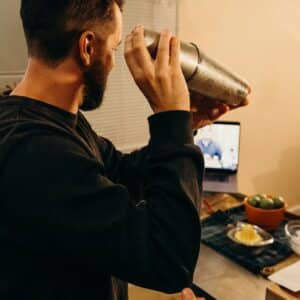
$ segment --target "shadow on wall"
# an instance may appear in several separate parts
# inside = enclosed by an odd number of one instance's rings
[[[269,193],[275,195],[281,195],[286,197],[288,204],[300,204],[300,148],[298,147],[293,147],[286,150],[282,153],[281,158],[278,163],[278,168],[273,171],[267,173],[261,174],[253,179],[253,183],[256,191],[259,193]],[[295,195],[295,190],[299,196],[296,200],[294,196],[291,195]],[[293,193],[289,191],[292,189]]]

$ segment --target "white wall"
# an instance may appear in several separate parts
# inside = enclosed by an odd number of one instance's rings
[[[230,120],[238,120],[242,121],[241,163],[239,177],[241,191],[247,193],[261,192],[284,195],[290,204],[295,203],[300,203],[300,144],[300,98],[299,94],[300,82],[300,1],[295,0],[179,0],[179,35],[183,40],[196,42],[206,53],[247,79],[252,85],[251,105],[247,108],[228,114],[225,119]]]
[[[4,90],[7,84],[13,84],[18,82],[22,76],[26,66],[27,57],[27,53],[25,44],[25,40],[21,24],[21,20],[19,14],[20,0],[10,0],[6,1],[2,0],[0,2],[0,92]]]

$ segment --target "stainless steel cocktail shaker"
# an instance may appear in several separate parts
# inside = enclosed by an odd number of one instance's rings
[[[194,44],[181,42],[181,51],[180,60],[182,69],[190,91],[193,91],[207,97],[213,98],[226,103],[232,106],[238,106],[248,96],[251,91],[249,84],[244,80],[227,70],[222,66],[207,56]],[[145,42],[148,49],[152,56],[155,57],[156,55],[160,34],[152,30],[145,29]]]

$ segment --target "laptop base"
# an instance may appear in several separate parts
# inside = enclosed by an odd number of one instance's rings
[[[231,193],[238,193],[238,185],[237,174],[221,174],[223,175],[217,174],[205,174],[203,180],[203,191],[206,192],[210,192]]]

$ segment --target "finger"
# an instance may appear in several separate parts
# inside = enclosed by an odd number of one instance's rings
[[[249,101],[250,103],[249,99],[246,99],[241,102],[241,106],[245,106],[249,105]]]
[[[243,107],[249,105],[249,101],[250,100],[246,99],[244,100],[237,106],[231,106],[230,109],[233,110]]]
[[[195,105],[191,105],[191,107],[190,111],[194,113],[197,113],[198,111],[198,107]]]
[[[249,105],[250,102],[249,99],[245,99],[240,103],[240,107],[243,107]]]
[[[193,124],[198,128],[203,126],[203,124],[206,125],[211,124],[214,122],[212,121],[211,121],[209,116],[207,116],[209,115],[205,113],[203,114],[199,114],[199,112],[197,113],[192,113],[193,117]]]
[[[222,102],[213,98],[210,98],[199,95],[199,97],[195,97],[195,96],[191,94],[191,104],[194,106],[199,108],[200,109],[207,109],[217,107],[220,105],[222,105]]]
[[[133,53],[137,62],[142,69],[147,69],[151,68],[152,64],[152,59],[149,52],[146,47],[145,43],[144,34],[144,27],[142,26],[137,26],[133,32],[132,41]]]
[[[206,97],[201,94],[192,90],[190,90],[190,94],[191,100],[195,102],[200,101],[204,99],[206,99],[204,98]]]
[[[181,296],[181,300],[196,300],[196,296],[194,294],[191,289],[187,288],[183,290]]]
[[[175,37],[174,36],[171,40],[171,45],[170,58],[170,62],[171,66],[177,69],[180,68],[180,44],[179,40]]]
[[[212,122],[206,121],[201,121],[201,120],[197,122],[193,122],[193,129],[200,129],[209,125],[213,124]]]
[[[127,63],[129,67],[135,64],[135,61],[133,56],[132,55],[132,48],[133,50],[132,43],[132,34],[128,34],[126,37],[125,41],[124,50],[124,55]]]
[[[224,114],[228,112],[230,109],[230,107],[228,105],[222,104],[220,105],[219,105],[211,110],[210,110],[209,114],[209,118],[212,122],[213,121],[219,118]]]
[[[169,30],[165,30],[161,33],[158,48],[157,56],[156,60],[159,67],[160,68],[164,69],[168,67],[170,59],[170,46],[171,34]]]

